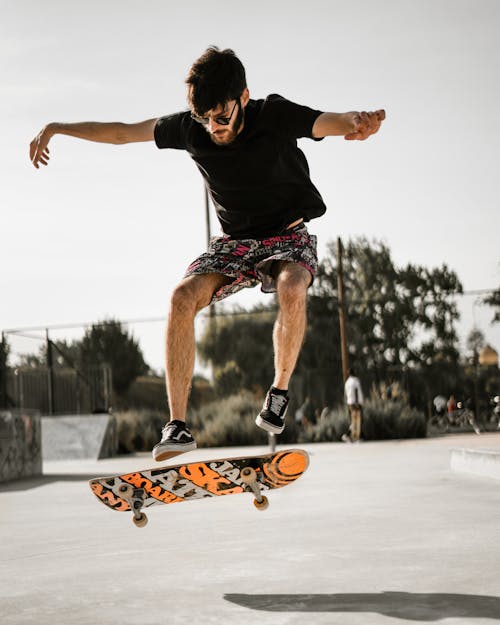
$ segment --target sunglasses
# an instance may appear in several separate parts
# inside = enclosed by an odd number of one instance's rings
[[[238,104],[238,100],[237,99],[229,116],[219,116],[212,118],[215,123],[225,126],[229,125],[235,109]],[[191,118],[198,123],[205,125],[209,125],[211,117],[201,117],[191,112]]]

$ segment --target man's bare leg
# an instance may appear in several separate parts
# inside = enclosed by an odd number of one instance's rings
[[[287,392],[290,379],[296,365],[305,334],[306,324],[306,307],[307,291],[312,279],[310,273],[299,264],[281,261],[278,266],[276,280],[279,305],[279,310],[273,333],[273,340],[275,363],[275,375],[272,388],[267,394],[263,408],[256,419],[256,424],[263,429],[274,434],[280,434],[285,426],[285,417],[289,399]]]
[[[305,268],[296,263],[282,262],[277,279],[277,289],[279,309],[273,332],[273,341],[275,361],[275,374],[273,385],[277,389],[287,390],[291,376],[295,368],[304,338],[306,327],[306,310],[307,290],[312,280],[311,275]]]
[[[188,277],[177,286],[172,295],[166,331],[166,383],[170,413],[170,422],[163,428],[161,441],[152,449],[153,458],[158,461],[162,461],[185,452],[196,448],[196,443],[185,424],[188,398],[192,379],[195,357],[195,341],[194,320],[197,312],[210,303],[213,294],[222,286],[231,280],[220,274],[202,274]]]
[[[203,308],[209,305],[213,295],[217,290],[230,281],[225,275],[214,273],[189,276],[177,286],[172,295],[166,330],[166,384],[171,420],[185,421],[188,400],[192,379],[195,360],[195,337],[194,320],[197,313]]]

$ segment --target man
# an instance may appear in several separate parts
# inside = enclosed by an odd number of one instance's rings
[[[378,130],[385,115],[384,111],[337,113],[324,112],[295,104],[275,94],[261,100],[252,100],[247,87],[244,67],[232,51],[211,47],[192,65],[187,78],[189,110],[136,124],[87,122],[70,124],[49,123],[30,144],[30,156],[35,167],[49,164],[48,142],[54,134],[63,134],[87,140],[118,144],[155,140],[157,147],[186,150],[195,162],[207,185],[225,236],[213,239],[208,250],[190,265],[184,278],[172,293],[166,333],[166,381],[171,421],[164,428],[161,441],[153,450],[153,457],[159,461],[196,448],[196,444],[185,424],[187,405],[195,358],[194,318],[201,309],[243,288],[260,284],[263,292],[277,292],[279,308],[273,334],[275,378],[255,423],[268,432],[283,432],[288,401],[288,385],[298,357],[306,328],[306,294],[317,269],[316,238],[308,233],[304,222],[322,215],[326,209],[320,194],[311,182],[306,158],[297,146],[297,139],[303,136],[318,140],[328,136],[343,136],[349,140],[363,140]]]
[[[356,376],[354,370],[350,369],[345,385],[345,393],[346,401],[351,422],[350,429],[350,435],[345,435],[342,437],[344,441],[359,442],[361,436],[362,418],[363,395],[361,385],[359,380]]]

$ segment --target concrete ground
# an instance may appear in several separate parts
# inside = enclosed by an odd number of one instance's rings
[[[500,448],[500,433],[393,442],[305,445],[311,456],[310,468],[300,480],[284,489],[271,492],[269,510],[257,512],[248,494],[151,508],[147,527],[137,530],[128,514],[109,510],[99,503],[86,484],[89,478],[153,466],[146,454],[99,461],[64,461],[45,463],[45,477],[14,482],[0,488],[0,624],[5,625],[187,625],[312,624],[373,625],[405,623],[487,624],[500,621],[500,480],[454,473],[448,468],[451,447]],[[185,459],[202,459],[261,452],[264,448],[192,451]]]

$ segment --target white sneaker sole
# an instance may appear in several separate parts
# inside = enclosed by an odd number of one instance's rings
[[[262,418],[259,414],[255,421],[256,425],[262,429],[270,433],[277,434],[281,434],[285,428],[285,423],[281,426],[275,426],[269,423],[262,419]]]
[[[160,444],[154,447],[152,451],[152,455],[154,460],[160,462],[176,456],[196,449],[197,447],[196,442],[194,441],[190,443],[180,444],[170,444],[162,445]]]

